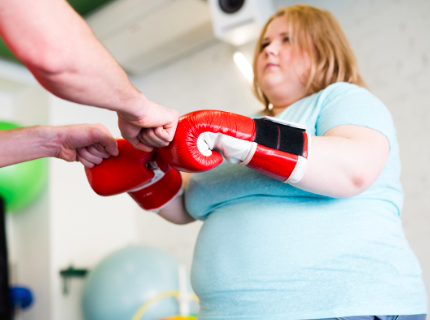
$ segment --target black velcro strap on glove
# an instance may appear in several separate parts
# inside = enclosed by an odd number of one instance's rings
[[[269,148],[278,150],[303,157],[305,139],[303,133],[305,130],[277,123],[263,119],[254,119],[256,130],[256,134],[254,142]]]

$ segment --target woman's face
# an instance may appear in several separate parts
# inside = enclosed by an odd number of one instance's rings
[[[310,59],[306,52],[303,53],[297,52],[293,54],[292,46],[289,41],[288,26],[285,17],[278,17],[269,24],[263,38],[262,43],[263,51],[258,55],[257,66],[257,75],[260,88],[274,106],[287,106],[297,101],[306,96],[306,83],[310,68]]]

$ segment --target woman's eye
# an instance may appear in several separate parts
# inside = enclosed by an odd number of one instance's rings
[[[289,40],[289,37],[284,37],[283,40],[283,42],[289,42],[290,38]]]
[[[261,46],[263,49],[269,45],[269,43],[263,43]]]

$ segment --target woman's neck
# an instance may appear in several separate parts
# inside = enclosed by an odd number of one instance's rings
[[[269,110],[272,115],[272,116],[276,116],[282,112],[291,105],[307,96],[305,88],[304,90],[298,90],[291,94],[286,95],[281,92],[278,92],[278,94],[266,94],[269,100],[273,107],[271,110]]]
[[[288,106],[284,106],[280,107],[277,106],[273,106],[271,110],[270,110],[274,117],[275,116],[276,116],[281,113],[287,108],[288,108],[289,104]]]
[[[268,115],[272,116],[276,116],[281,113],[291,105],[295,103],[295,102],[299,100],[286,104],[282,105],[274,105],[273,103],[271,109],[267,110],[268,111]]]

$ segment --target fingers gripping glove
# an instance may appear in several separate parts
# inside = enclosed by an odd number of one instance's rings
[[[120,138],[117,141],[119,152],[118,156],[105,159],[101,164],[97,165],[90,169],[86,168],[85,171],[89,182],[92,188],[98,195],[109,196],[126,192],[146,184],[154,178],[154,172],[146,166],[154,155],[155,151],[150,152],[146,152],[135,149],[129,142],[124,139]]]
[[[275,179],[289,183],[296,183],[301,180],[305,171],[310,148],[310,136],[306,132],[305,126],[280,120],[276,118],[265,117],[254,119],[233,113],[211,110],[203,110],[187,114],[180,118],[174,139],[168,147],[158,149],[159,153],[167,163],[181,171],[194,172],[200,172],[209,170],[219,165],[224,157],[231,163],[239,163]]]
[[[156,155],[154,161],[149,162],[149,167],[154,171],[154,178],[145,185],[138,188],[127,193],[145,210],[157,212],[183,193],[183,190],[181,174],[175,169],[166,164],[159,155]]]

